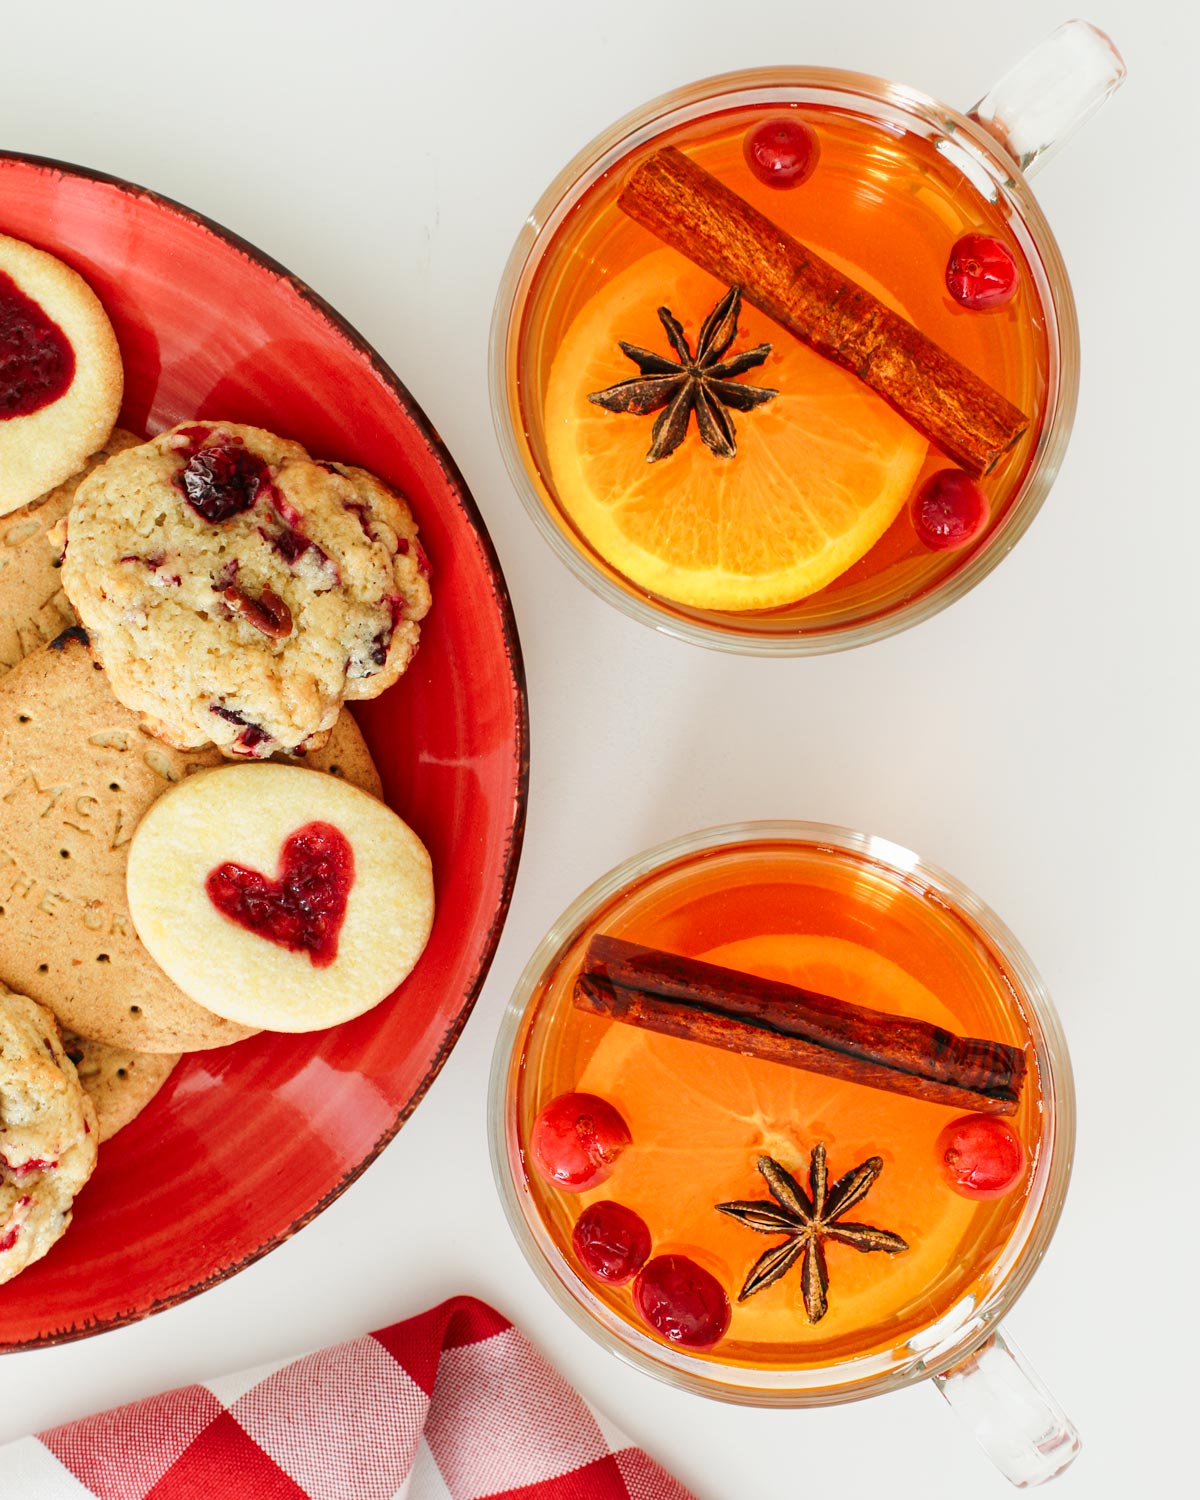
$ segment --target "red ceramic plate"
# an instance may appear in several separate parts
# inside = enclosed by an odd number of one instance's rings
[[[490,962],[509,903],[521,843],[527,785],[527,713],[519,648],[511,607],[493,549],[464,480],[415,401],[370,346],[325,303],[278,264],[198,215],[136,186],[61,164],[0,154],[0,231],[44,247],[76,268],[99,294],[116,328],[127,370],[123,425],[148,434],[191,416],[257,424],[303,442],[313,454],[361,464],[408,496],[432,563],[435,600],[414,665],[396,687],[355,711],[382,773],[387,801],[420,834],[432,854],[439,909],[428,948],[397,996],[354,1022],[308,1037],[261,1036],[229,1048],[186,1056],[146,1112],[101,1149],[98,1169],[78,1201],[73,1226],[47,1257],[0,1290],[0,1348],[12,1349],[78,1338],[137,1319],[200,1292],[269,1252],[338,1196],[392,1137],[428,1088],[464,1025]]]

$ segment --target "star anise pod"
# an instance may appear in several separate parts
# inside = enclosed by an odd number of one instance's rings
[[[752,1267],[737,1300],[742,1301],[778,1280],[800,1258],[803,1296],[809,1321],[816,1324],[827,1311],[828,1274],[822,1241],[827,1238],[864,1252],[879,1251],[894,1255],[909,1248],[902,1238],[885,1230],[855,1222],[834,1222],[865,1197],[884,1166],[881,1157],[871,1157],[838,1180],[831,1189],[827,1187],[826,1153],[823,1143],[817,1143],[811,1153],[807,1194],[792,1175],[770,1156],[759,1157],[757,1165],[775,1201],[735,1201],[717,1205],[717,1210],[764,1234],[786,1234],[785,1242],[767,1251]]]
[[[679,322],[665,305],[657,310],[676,359],[621,341],[620,350],[639,367],[641,374],[589,395],[588,400],[613,412],[643,415],[664,408],[654,424],[647,461],[655,461],[672,454],[684,439],[693,410],[701,438],[714,454],[728,459],[736,454],[735,430],[730,410],[749,411],[775,397],[779,391],[739,384],[736,377],[765,361],[773,346],[767,343],[724,359],[736,335],[742,288],[734,285],[714,307],[701,327],[695,356]]]

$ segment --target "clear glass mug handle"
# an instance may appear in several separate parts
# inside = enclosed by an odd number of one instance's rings
[[[967,114],[997,139],[1027,177],[1042,164],[1119,87],[1126,74],[1125,63],[1106,33],[1080,19],[1064,23],[1004,75]]]
[[[1121,85],[1126,73],[1124,62],[1108,35],[1086,22],[1074,19],[1061,26],[1002,77],[967,114],[994,137],[1028,177]],[[934,1377],[935,1384],[1006,1478],[1021,1488],[1046,1482],[1066,1470],[1082,1447],[1077,1430],[1010,1339],[998,1329],[965,1360]]]
[[[998,1329],[968,1359],[932,1378],[943,1396],[972,1432],[979,1444],[1011,1483],[1022,1488],[1044,1483],[1062,1473],[1080,1452],[1081,1441],[1077,1430],[1008,1336]]]

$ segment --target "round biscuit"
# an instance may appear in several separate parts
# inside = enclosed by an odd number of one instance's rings
[[[415,965],[432,929],[434,898],[430,857],[415,833],[385,805],[335,778],[291,766],[268,764],[221,768],[194,776],[161,798],[143,818],[130,847],[127,880],[130,913],[142,942],[175,984],[199,1004],[243,1025],[289,1033],[323,1029],[368,1011],[395,990]],[[223,913],[209,896],[208,880],[219,868],[233,864],[280,886],[286,844],[314,822],[333,826],[349,844],[353,868],[334,954],[319,958],[305,949],[289,947]]]
[[[100,1143],[105,1142],[137,1117],[158,1093],[179,1060],[179,1054],[140,1052],[130,1048],[114,1048],[64,1030],[63,1037],[64,1049],[74,1065],[80,1082],[92,1101],[97,1115]]]

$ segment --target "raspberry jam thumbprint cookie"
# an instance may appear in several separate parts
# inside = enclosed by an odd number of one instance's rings
[[[0,234],[0,517],[18,509],[77,472],[91,454],[104,446],[116,423],[123,392],[123,370],[115,333],[97,296],[79,275],[56,258],[21,241]]]

